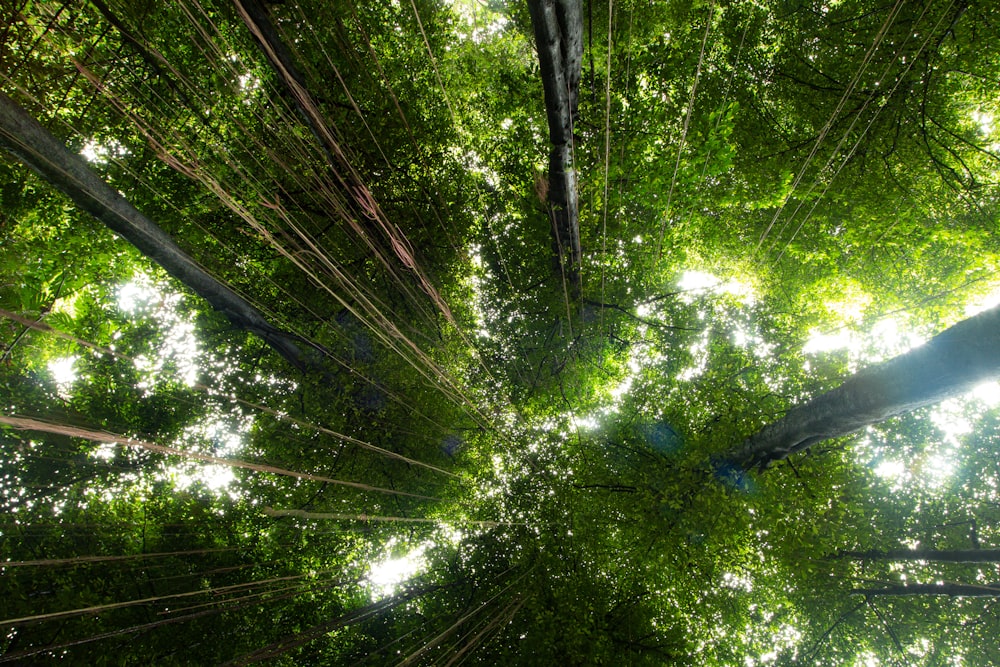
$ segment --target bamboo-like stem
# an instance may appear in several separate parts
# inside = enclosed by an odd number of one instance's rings
[[[292,636],[276,642],[229,662],[224,663],[224,667],[248,665],[279,656],[291,650],[308,644],[322,636],[338,628],[353,624],[392,608],[411,599],[419,597],[437,588],[433,586],[415,590],[372,603],[326,623],[321,624]]]
[[[428,523],[443,524],[457,524],[491,528],[497,527],[501,525],[514,526],[523,526],[527,524],[514,522],[471,520],[458,520],[414,517],[385,516],[358,514],[313,512],[296,509],[275,509],[267,506],[263,511],[265,515],[273,517],[295,517],[310,520],[336,520],[370,522]]]
[[[517,599],[512,602],[494,618],[489,621],[486,626],[481,629],[460,649],[453,654],[444,667],[451,667],[460,661],[466,654],[475,649],[485,642],[486,639],[501,626],[510,622],[524,603],[525,599]]]
[[[235,551],[239,547],[227,547],[225,548],[199,549],[180,551],[129,554],[125,555],[81,556],[66,558],[17,561],[0,561],[0,568],[71,565],[89,563],[138,560],[161,558],[176,556],[200,555],[223,552]]]
[[[62,619],[92,614],[96,614],[118,609],[170,600],[181,599],[194,596],[235,592],[248,588],[284,581],[288,581],[300,579],[310,575],[300,574],[230,585],[151,597],[74,609],[15,618],[0,620],[0,626],[7,626]]]
[[[164,626],[184,622],[246,607],[252,604],[260,604],[260,601],[245,599],[249,596],[235,600],[238,604],[223,606],[218,605],[209,609],[139,625],[131,626],[72,640],[58,644],[29,649],[0,656],[0,663],[13,662],[29,657],[48,652],[52,652],[121,635],[140,633]],[[289,593],[285,593],[267,598],[266,603],[275,602],[291,598],[312,589],[302,587]],[[259,595],[263,596],[272,591],[268,591]]]
[[[443,469],[408,457],[325,427],[295,418],[263,405],[231,396],[226,396],[239,404],[270,415],[280,420],[329,435],[367,450],[445,475],[460,480],[459,476]],[[127,361],[135,361],[132,357],[107,347],[101,346],[53,328],[44,322],[29,319],[0,308],[0,317],[12,320],[28,328],[64,339],[101,354],[105,354]],[[216,390],[201,383],[197,383],[192,388],[210,395]]]
[[[529,570],[511,582],[498,592],[472,610],[462,616],[450,626],[401,661],[397,667],[409,667],[415,664],[423,654],[431,650],[456,631],[461,625],[487,607],[527,576],[531,572]]]
[[[305,480],[322,482],[354,488],[361,490],[415,498],[426,500],[439,500],[438,498],[367,485],[362,483],[339,480],[314,474],[298,472],[265,464],[257,464],[239,460],[217,457],[183,450],[123,436],[104,431],[96,431],[69,425],[53,423],[30,418],[0,415],[0,424],[6,424],[18,429],[38,431],[88,439],[97,442],[113,442],[131,447],[208,463],[286,476]]]

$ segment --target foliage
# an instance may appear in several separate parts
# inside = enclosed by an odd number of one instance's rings
[[[846,558],[847,552],[998,547],[997,402],[985,391],[824,444],[754,477],[720,465],[718,456],[791,407],[960,320],[997,288],[999,9],[987,2],[586,2],[583,82],[574,137],[584,255],[578,300],[553,270],[544,176],[549,151],[541,82],[525,4],[503,1],[273,2],[268,10],[331,139],[322,141],[230,2],[0,1],[0,86],[212,273],[324,356],[325,372],[300,374],[86,215],[13,158],[0,163],[0,414],[111,434],[110,443],[4,427],[0,434],[0,619],[0,662],[96,664],[611,664],[688,665],[995,664],[999,608],[991,598],[858,596],[854,591],[903,582],[996,585],[996,566]],[[424,566],[387,594],[372,583],[386,559],[419,555]],[[179,455],[123,444],[125,437],[173,448]],[[225,466],[226,461],[271,466],[272,473]]]

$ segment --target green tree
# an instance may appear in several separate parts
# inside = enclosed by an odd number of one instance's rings
[[[379,3],[72,0],[0,3],[0,58],[3,142],[16,156],[0,165],[0,496],[5,516],[0,527],[0,661],[25,664],[579,664],[701,665],[997,663],[994,556],[1000,541],[997,399],[977,382],[994,376],[995,308],[967,320],[996,290],[998,10],[986,2],[535,2],[412,0]],[[93,216],[155,223],[156,243],[135,243],[126,227],[94,225]],[[173,270],[153,253],[167,247],[194,275]],[[575,254],[553,273],[553,242]]]

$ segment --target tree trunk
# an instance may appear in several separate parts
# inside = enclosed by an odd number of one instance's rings
[[[528,0],[539,58],[550,138],[553,147],[550,153],[547,196],[549,211],[558,260],[574,295],[578,295],[580,285],[579,270],[582,254],[579,229],[576,171],[573,167],[573,126],[578,114],[578,97],[582,69],[583,47],[583,14],[581,0]]]
[[[1000,588],[978,585],[972,585],[952,583],[945,583],[941,584],[907,584],[893,585],[878,589],[856,589],[851,592],[856,595],[892,597],[914,596],[927,595],[957,597],[1000,597]]]
[[[846,435],[895,416],[963,394],[978,384],[1000,376],[1000,307],[995,307],[948,328],[923,345],[883,363],[861,370],[838,387],[790,410],[784,417],[760,430],[721,458],[738,469],[764,469],[772,462],[782,460],[819,442]]]
[[[234,326],[258,336],[295,367],[303,371],[317,370],[321,366],[315,355],[304,352],[300,344],[307,341],[273,326],[260,311],[226,285],[212,276],[175,244],[164,231],[130,204],[122,195],[108,185],[90,168],[82,157],[69,149],[4,93],[0,93],[0,145],[71,199],[76,204],[133,245],[146,256],[160,265],[171,275],[207,301],[211,306],[225,315]]]
[[[837,556],[863,560],[921,561],[957,563],[995,563],[1000,562],[1000,549],[935,550],[931,549],[921,549],[917,550],[905,549],[896,549],[884,551],[842,551]]]

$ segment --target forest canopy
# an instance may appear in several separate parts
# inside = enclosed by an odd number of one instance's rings
[[[531,665],[859,665],[1000,665],[1000,243],[1000,5],[966,0],[280,0],[0,0],[0,664]]]

